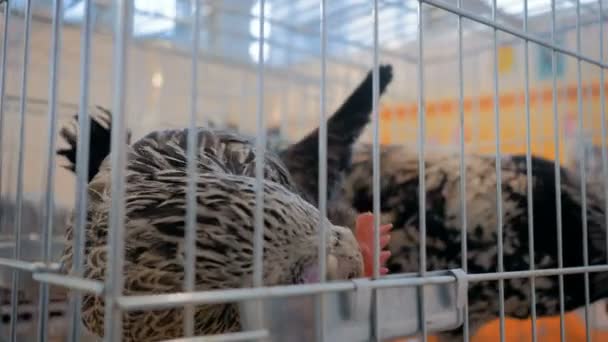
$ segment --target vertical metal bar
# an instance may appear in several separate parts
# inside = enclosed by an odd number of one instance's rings
[[[32,8],[31,0],[27,0],[25,4],[25,21],[23,62],[21,78],[19,124],[19,146],[17,172],[16,199],[17,203],[15,225],[15,248],[13,254],[13,259],[20,260],[21,256],[21,240],[23,205],[23,193],[25,150],[26,117],[27,91],[28,75],[30,56],[30,42],[31,30]],[[13,270],[12,274],[11,297],[11,308],[10,341],[17,342],[18,301],[19,283],[19,271]]]
[[[467,247],[467,229],[468,225],[467,216],[466,174],[465,153],[465,128],[464,105],[464,83],[463,60],[463,18],[459,14],[457,23],[458,33],[458,76],[459,86],[458,95],[459,99],[458,106],[459,116],[460,142],[459,146],[460,150],[460,177],[459,182],[461,218],[461,262],[463,270],[466,272],[468,271]],[[469,309],[467,300],[464,307],[463,338],[465,342],[470,341],[469,330]],[[457,0],[457,8],[462,9],[462,0]]]
[[[419,0],[417,11],[418,57],[417,79],[418,95],[418,139],[419,193],[419,211],[420,223],[419,252],[420,256],[419,261],[419,273],[423,278],[426,274],[427,265],[426,244],[426,205],[425,164],[425,135],[426,133],[424,83],[423,22],[423,2]],[[428,334],[426,322],[426,311],[425,288],[423,284],[420,288],[420,320],[423,342],[428,341]]]
[[[604,69],[600,67],[600,105],[601,127],[601,136],[602,141],[601,145],[602,165],[604,189],[604,197],[605,201],[604,206],[604,212],[608,214],[608,156],[606,144],[607,144],[606,110],[606,101]],[[600,62],[604,63],[604,24],[599,24],[599,52],[600,50],[599,58]],[[603,0],[598,0],[599,6],[599,23],[603,23]],[[604,215],[606,222],[606,233],[608,236],[608,215]],[[606,251],[608,251],[608,238],[606,241]],[[606,256],[608,261],[608,253]]]
[[[557,80],[557,51],[552,48],[552,105],[554,124],[554,138],[555,160],[554,164],[555,180],[556,211],[557,233],[557,248],[558,268],[563,268],[563,255],[562,232],[562,215],[561,192],[560,154],[559,151],[559,119],[557,99],[558,95]],[[565,323],[564,316],[565,312],[564,289],[564,279],[563,274],[558,274],[560,317],[560,341],[563,342],[565,339]],[[551,0],[551,21],[552,43],[556,45],[556,0]]]
[[[76,219],[73,229],[73,250],[72,271],[75,276],[82,276],[84,272],[83,260],[85,240],[85,233],[87,218],[87,188],[89,168],[90,126],[90,121],[88,113],[89,99],[89,88],[91,53],[91,38],[93,21],[92,16],[92,0],[84,0],[84,8],[83,29],[81,36],[80,90],[81,89],[78,118],[79,126],[79,138],[77,144],[77,154],[76,169],[77,173],[75,198],[76,202],[75,215]],[[70,297],[70,321],[69,342],[75,342],[80,341],[81,329],[81,317],[82,293],[73,290]]]
[[[319,274],[321,283],[326,281],[326,227],[324,223],[324,219],[326,215],[327,205],[327,126],[325,121],[326,101],[326,51],[327,47],[326,26],[326,0],[320,0],[320,9],[321,57],[321,79],[320,86],[319,141],[319,147],[318,151],[319,157],[318,173],[319,181],[319,194],[318,196],[320,216],[319,247]]]
[[[264,52],[263,48],[265,39],[264,34],[264,23],[265,19],[264,10],[265,0],[259,0],[260,6],[259,42],[257,75],[258,85],[257,131],[256,144],[256,166],[255,170],[256,180],[256,199],[255,216],[254,239],[254,260],[253,283],[255,287],[263,286],[263,247],[264,221],[263,217],[264,211],[263,196],[264,176],[263,172],[264,168],[264,158],[266,143],[266,137],[264,107]]]
[[[529,41],[524,39],[524,79],[525,85],[524,94],[526,122],[526,168],[527,190],[528,229],[530,270],[535,270],[535,252],[533,198],[533,182],[531,150],[532,141],[531,140],[531,126],[529,74]],[[535,277],[530,277],[531,318],[531,325],[532,341],[537,342],[537,335],[536,290]],[[524,16],[523,29],[526,34],[528,31],[528,0],[524,0]]]
[[[8,39],[10,11],[10,5],[8,1],[5,2],[4,10],[3,37],[0,67],[0,194],[2,193],[3,175],[3,160],[4,152],[3,154],[4,120],[5,90],[7,67],[6,69],[7,61]]]
[[[379,58],[378,54],[379,32],[378,9],[378,0],[373,0],[373,56],[372,91],[372,119],[373,131],[372,154],[373,172],[372,176],[373,186],[373,207],[374,223],[373,278],[377,280],[380,276],[380,217],[381,213],[380,202],[380,169],[379,114],[378,106],[379,98]],[[374,312],[373,327],[374,335],[377,341],[381,341],[382,337],[380,333],[379,324],[379,308],[377,296],[377,291],[374,291],[374,304],[373,308]]]
[[[61,27],[63,20],[63,0],[55,0],[53,10],[52,46],[50,66],[49,99],[48,128],[47,158],[46,175],[45,204],[45,221],[42,228],[42,243],[41,250],[43,257],[45,263],[51,262],[53,225],[55,216],[54,211],[55,206],[54,199],[55,156],[57,121],[57,117],[58,79],[60,71],[59,67],[61,55]],[[40,286],[39,311],[38,341],[47,341],[48,319],[49,289],[49,284],[42,282]]]
[[[200,0],[194,0],[194,21],[192,29],[191,71],[192,75],[191,82],[190,116],[189,121],[187,155],[187,174],[188,178],[187,189],[186,225],[185,238],[184,290],[190,292],[195,291],[195,272],[197,228],[196,225],[196,200],[197,154],[197,143],[198,137],[197,126],[198,80],[198,66],[200,35]],[[184,309],[184,337],[192,337],[195,333],[195,324],[194,320],[195,312],[195,306],[191,305],[186,305]]]
[[[378,102],[379,98],[378,48],[378,0],[373,0],[374,7],[373,12],[373,63],[372,80],[373,130],[373,200],[374,222],[374,260],[373,275],[375,279],[380,278],[380,234],[379,230],[380,222],[380,157],[379,130]]]
[[[116,298],[122,294],[123,280],[124,248],[124,204],[126,153],[126,98],[125,93],[128,89],[125,85],[127,81],[128,46],[131,34],[131,21],[133,16],[132,1],[124,0],[115,0],[114,45],[113,68],[114,73],[113,88],[113,122],[111,136],[111,200],[108,247],[105,305],[104,340],[108,342],[121,340],[122,334],[122,312],[116,304]]]
[[[319,158],[318,171],[319,182],[318,187],[319,192],[318,196],[319,208],[319,243],[318,248],[319,260],[319,278],[321,283],[326,282],[326,250],[327,240],[325,220],[327,209],[327,128],[325,116],[326,112],[327,92],[326,82],[327,64],[327,29],[326,6],[326,0],[320,0],[320,27],[321,73],[320,88],[319,139],[318,156]],[[318,297],[318,312],[316,325],[317,329],[317,341],[325,341],[325,327],[324,297],[321,293]]]
[[[495,119],[495,154],[496,181],[497,219],[497,272],[500,273],[504,272],[503,251],[503,218],[502,195],[502,176],[500,136],[501,132],[499,106],[498,52],[498,31],[494,26],[493,31],[493,83],[494,120]],[[505,315],[504,282],[503,278],[498,280],[499,300],[499,319],[500,341],[505,342]],[[492,21],[496,24],[496,17],[497,7],[496,0],[492,0]]]
[[[586,170],[586,147],[584,146],[583,125],[583,101],[582,78],[582,67],[580,58],[577,58],[577,100],[578,122],[578,127],[580,143],[580,161],[579,166],[581,186],[581,212],[582,226],[583,248],[583,262],[584,266],[589,266],[588,253],[588,228],[587,219]],[[591,342],[590,319],[590,302],[589,273],[584,271],[584,287],[585,305],[584,310],[586,341]],[[580,15],[580,0],[576,0],[576,51],[580,56],[581,50],[581,38]]]
[[[263,286],[263,266],[264,220],[263,216],[264,212],[264,157],[266,145],[266,127],[264,111],[264,46],[265,38],[264,34],[265,12],[265,0],[258,0],[260,5],[259,21],[258,54],[257,83],[257,96],[258,98],[256,119],[257,123],[255,168],[256,188],[256,201],[254,217],[253,260],[253,287],[259,287]],[[262,303],[256,300],[257,322],[263,322],[263,316]]]

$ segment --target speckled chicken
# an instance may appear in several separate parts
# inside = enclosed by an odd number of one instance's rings
[[[125,294],[181,292],[183,285],[185,195],[186,189],[186,129],[151,133],[128,147],[127,156],[125,243]],[[252,267],[253,215],[255,204],[255,184],[254,169],[256,152],[253,143],[240,135],[223,131],[198,128],[199,151],[197,165],[197,248],[196,281],[198,290],[245,287],[251,285]],[[264,241],[264,285],[292,284],[316,281],[319,211],[304,198],[311,198],[299,186],[279,157],[269,151],[265,154],[264,187]],[[110,203],[110,161],[106,159],[91,174],[85,253],[85,277],[100,280],[104,278],[106,263],[107,227]],[[363,276],[364,266],[358,243],[351,229],[326,221],[328,229],[328,279],[347,279]],[[127,341],[152,341],[182,336],[182,309],[146,312],[133,312],[125,315],[123,339]],[[196,334],[224,333],[239,330],[238,312],[233,304],[200,306],[196,313]],[[83,301],[83,320],[87,328],[99,336],[103,334],[103,299],[88,294]],[[350,147],[345,148],[341,143],[357,139],[334,135],[330,131],[328,150],[332,153],[350,154]],[[60,152],[74,164],[77,136],[65,129],[62,133],[71,147]],[[329,160],[336,173],[331,173],[329,182],[339,182],[341,178],[330,178],[343,171],[343,156]],[[71,244],[67,244],[63,259],[65,271],[71,268]],[[349,108],[342,107],[332,118],[334,122],[348,114]],[[368,89],[371,97],[370,75],[355,92]],[[388,76],[384,88],[391,78],[390,67],[383,69]],[[95,129],[110,131],[111,124],[106,128],[99,124]],[[67,236],[71,242],[73,232],[69,226]],[[352,115],[370,115],[356,110]],[[303,151],[317,154],[317,149]],[[97,147],[100,141],[93,141]]]
[[[418,168],[418,152],[405,146],[385,145],[381,147],[381,203],[382,221],[393,223],[388,264],[389,273],[417,272],[419,247]],[[426,177],[427,270],[441,270],[461,267],[461,205],[459,189],[459,154],[426,151],[425,155]],[[497,272],[497,213],[495,156],[466,155],[467,223],[467,265],[469,273]],[[504,271],[529,270],[529,256],[527,185],[525,155],[502,156],[502,179]],[[535,268],[557,268],[557,225],[554,161],[532,156]],[[359,143],[354,145],[352,163],[345,165],[345,177],[340,190],[335,191],[332,206],[340,208],[339,213],[371,211],[373,206],[372,165],[372,145]],[[577,170],[560,167],[564,267],[583,266],[582,208],[580,178]],[[608,258],[606,247],[606,225],[602,182],[587,180],[587,212],[589,265],[606,265]],[[471,335],[481,326],[499,315],[498,282],[475,282],[469,285],[469,312]],[[505,280],[505,313],[507,317],[526,319],[531,315],[530,283],[528,278]],[[536,310],[539,317],[559,314],[558,276],[536,277]],[[572,274],[564,277],[565,311],[572,311],[585,305],[583,274]],[[608,272],[590,273],[590,295],[592,302],[608,297]],[[441,341],[462,341],[462,328],[440,334]],[[356,122],[364,126],[369,122],[362,118]],[[358,130],[353,122],[347,129]],[[357,98],[362,101],[370,98]]]
[[[381,147],[381,198],[382,220],[394,224],[390,245],[391,255],[387,265],[391,273],[418,272],[419,224],[418,194],[418,152],[407,147],[386,145]],[[427,207],[427,263],[429,271],[461,267],[461,209],[459,181],[459,154],[427,151],[425,155]],[[497,212],[495,156],[466,155],[467,224],[467,265],[469,273],[497,272]],[[502,178],[504,271],[529,270],[529,255],[527,186],[525,155],[502,156]],[[557,268],[557,225],[554,161],[532,156],[535,269]],[[583,266],[582,204],[579,169],[560,167],[564,267]],[[332,205],[341,213],[372,211],[372,152],[369,144],[357,144],[355,148],[353,162],[344,167],[346,175],[341,190],[334,192]],[[603,182],[592,179],[587,181],[587,212],[589,265],[606,265],[608,258],[606,251],[606,228],[604,212]],[[497,281],[471,283],[469,290],[469,315],[472,334],[483,324],[499,316]],[[530,283],[528,278],[505,280],[505,313],[507,317],[526,319],[531,315]],[[539,317],[559,314],[558,276],[536,277],[536,310]],[[584,282],[582,273],[564,276],[565,310],[571,311],[584,306]],[[592,302],[608,297],[608,274],[604,272],[590,273],[590,298]],[[442,341],[462,341],[462,328],[441,334]],[[346,128],[357,131],[356,124],[366,125],[369,121],[361,118]],[[304,172],[305,165],[297,167]],[[359,102],[370,98],[360,97]],[[330,125],[327,130],[336,129]]]
[[[185,247],[184,236],[186,205],[186,130],[151,133],[128,148],[126,194],[124,293],[128,295],[177,292],[182,291]],[[197,186],[197,241],[196,288],[202,290],[248,287],[252,285],[253,230],[256,180],[254,174],[255,151],[250,143],[232,134],[200,129]],[[319,267],[317,262],[319,213],[316,208],[290,190],[290,176],[278,160],[269,154],[265,157],[264,204],[264,284],[271,285],[315,282],[305,276]],[[89,185],[89,199],[85,254],[85,278],[100,280],[105,279],[110,191],[110,167],[107,159]],[[182,336],[181,309],[125,313],[124,341],[152,341]],[[349,228],[336,226],[326,221],[328,229],[328,279],[347,279],[363,276],[363,262],[355,237]],[[234,305],[201,305],[196,312],[196,334],[204,334],[232,332],[239,329],[238,311]],[[86,294],[83,303],[83,319],[86,327],[99,336],[103,335],[103,298]],[[66,270],[71,268],[71,247],[69,243],[63,260]],[[69,226],[67,237],[71,242],[72,232]]]
[[[382,221],[394,223],[390,245],[391,256],[388,261],[389,273],[418,272],[419,224],[418,191],[418,152],[405,146],[385,145],[381,147],[381,201]],[[459,189],[459,155],[455,153],[439,153],[429,151],[425,153],[426,177],[427,270],[440,270],[461,267],[461,205]],[[497,213],[495,156],[466,155],[467,263],[469,273],[497,272]],[[529,270],[529,257],[527,183],[525,155],[502,156],[502,179],[504,271]],[[532,156],[535,269],[557,268],[557,224],[554,161]],[[347,159],[343,167],[345,177],[340,189],[333,193],[332,205],[345,217],[354,217],[349,212],[363,212],[372,210],[372,152],[370,144],[354,144],[353,160]],[[564,267],[583,266],[583,237],[581,189],[578,169],[560,167]],[[596,179],[587,180],[587,212],[589,265],[606,265],[608,261],[606,246],[606,220],[604,210],[603,182]],[[471,335],[485,323],[499,316],[498,282],[469,283],[469,312]],[[507,317],[526,319],[531,315],[530,283],[528,278],[505,280],[505,313]],[[538,317],[559,315],[558,276],[536,277],[536,309]],[[585,305],[583,274],[565,275],[565,311],[572,311]],[[592,302],[608,297],[608,272],[590,273],[590,298]],[[361,116],[341,128],[344,135],[349,135],[351,131],[360,131],[369,121],[369,117]],[[441,341],[462,341],[462,328],[440,334]],[[349,98],[360,107],[371,107],[371,97]],[[310,172],[303,163],[292,167],[302,173]],[[314,187],[309,187],[313,197],[317,196]],[[338,130],[330,124],[327,131]]]
[[[418,272],[419,232],[418,189],[418,153],[401,146],[383,146],[381,153],[381,196],[382,220],[394,223],[390,248],[392,255],[388,262],[390,273]],[[459,181],[459,154],[426,152],[426,184],[427,264],[429,271],[461,267],[461,209]],[[491,156],[467,155],[466,160],[467,220],[467,264],[469,273],[484,273],[497,272],[497,212],[495,158]],[[525,155],[504,156],[502,162],[503,247],[505,271],[529,270],[529,250],[526,167]],[[556,197],[553,162],[540,158],[532,158],[533,189],[533,210],[535,265],[537,269],[557,268]],[[579,180],[567,169],[561,168],[561,193],[564,267],[583,266],[582,208]],[[354,154],[352,167],[344,183],[342,195],[358,212],[372,209],[372,175],[371,145],[358,145]],[[603,197],[597,194],[598,189],[589,188],[587,196],[589,263],[593,265],[606,264],[606,232]],[[489,282],[474,282],[469,285],[469,311],[471,334],[484,323],[499,316],[497,281]],[[509,317],[525,319],[531,315],[530,283],[528,278],[505,280],[505,314]],[[558,276],[536,278],[537,316],[550,316],[559,314]],[[584,283],[582,274],[565,275],[565,310],[570,311],[584,306]],[[591,302],[608,297],[608,273],[590,273],[590,286]],[[462,329],[440,335],[444,341],[462,341]]]

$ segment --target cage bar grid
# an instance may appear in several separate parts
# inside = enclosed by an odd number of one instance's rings
[[[478,15],[469,12],[465,10],[460,10],[453,6],[443,2],[435,0],[422,0],[420,1],[434,7],[442,9],[453,14],[460,15],[465,18],[501,32],[507,33],[511,35],[553,50],[557,53],[560,53],[600,67],[604,69],[608,68],[608,65],[598,60],[579,54],[572,50],[561,47],[556,44],[523,32],[523,31],[509,27]]]
[[[126,296],[122,294],[122,266],[124,262],[124,179],[126,123],[126,96],[129,80],[126,76],[132,21],[133,5],[130,1],[117,0],[115,63],[112,144],[112,188],[111,231],[109,279],[104,283],[81,278],[84,236],[76,237],[74,267],[79,276],[67,276],[56,273],[58,266],[50,262],[50,238],[53,224],[50,215],[43,229],[43,262],[20,261],[21,210],[23,191],[26,101],[29,58],[29,41],[32,16],[31,1],[26,1],[24,65],[22,72],[17,187],[17,208],[15,259],[0,258],[0,265],[13,270],[11,340],[16,341],[18,270],[30,272],[41,285],[39,340],[46,340],[49,285],[58,285],[76,290],[71,299],[71,340],[76,341],[81,329],[75,323],[80,317],[80,291],[104,294],[106,301],[106,341],[118,340],[122,332],[121,316],[124,311],[165,308],[183,305],[188,309],[184,324],[185,338],[171,341],[195,341],[193,305],[313,294],[321,297],[328,292],[354,291],[357,286],[351,282],[334,282],[325,284],[326,260],[324,219],[327,209],[327,132],[326,121],[327,47],[328,36],[325,0],[320,0],[321,68],[319,110],[319,191],[320,223],[319,266],[321,285],[269,286],[263,285],[263,153],[256,154],[256,201],[254,257],[254,288],[208,291],[195,291],[194,281],[195,263],[195,130],[197,122],[200,4],[196,0],[191,62],[192,72],[190,102],[191,107],[188,140],[188,190],[186,266],[183,292],[167,295]],[[498,272],[466,274],[467,282],[494,280],[499,282],[500,310],[500,340],[505,341],[504,280],[529,277],[532,295],[531,312],[533,341],[537,338],[537,315],[535,309],[535,277],[557,275],[560,280],[560,336],[565,340],[563,275],[583,273],[585,277],[585,327],[587,340],[591,340],[589,273],[608,271],[608,265],[590,266],[588,258],[585,150],[581,150],[580,174],[582,205],[584,266],[564,267],[562,258],[561,207],[560,196],[556,196],[558,223],[558,269],[534,269],[534,242],[529,245],[530,267],[529,271],[505,271],[503,266],[501,156],[498,60],[498,32],[505,32],[524,41],[524,64],[527,185],[528,209],[528,235],[531,242],[534,238],[531,160],[532,148],[529,88],[529,42],[551,49],[555,156],[555,188],[558,193],[560,184],[557,73],[557,54],[575,58],[577,65],[577,106],[579,131],[583,130],[582,62],[599,67],[602,126],[602,141],[606,142],[604,72],[607,67],[603,54],[603,29],[600,30],[600,57],[596,60],[581,53],[581,0],[576,0],[576,22],[577,44],[575,52],[557,45],[556,38],[556,1],[551,0],[552,30],[551,43],[533,36],[528,32],[528,1],[524,0],[523,32],[498,23],[496,0],[492,1],[492,20],[468,12],[459,0],[456,7],[434,0],[419,0],[417,11],[418,164],[419,180],[420,248],[419,277],[404,279],[389,279],[380,277],[380,188],[379,53],[385,54],[379,47],[378,0],[373,0],[373,111],[373,148],[374,276],[370,286],[375,289],[409,286],[419,286],[422,304],[420,308],[422,338],[426,341],[428,333],[426,324],[425,285],[455,283],[457,278],[427,271],[426,231],[425,150],[425,69],[423,29],[423,5],[441,9],[456,15],[458,20],[458,38],[459,190],[462,206],[461,236],[462,266],[467,272],[467,228],[465,145],[463,46],[463,18],[489,27],[493,30],[495,142],[498,216]],[[88,141],[89,129],[84,109],[88,107],[91,24],[91,1],[85,1],[85,30],[82,36],[81,94],[79,118],[80,132],[85,139],[80,139],[78,157],[77,230],[84,230],[86,219],[86,198],[85,189],[88,157],[84,150]],[[265,0],[260,0],[257,79],[258,91],[256,150],[266,151],[264,85],[266,70],[264,63],[265,23]],[[57,121],[57,76],[61,34],[62,0],[55,0],[53,29],[53,51],[50,71],[49,132],[54,132]],[[55,138],[50,134],[48,145],[45,208],[49,214],[54,208],[53,183]],[[239,333],[210,336],[204,340],[221,341],[259,340],[269,337],[269,331],[261,329]],[[0,133],[3,127],[4,90],[9,10],[5,7],[4,35],[0,87]],[[319,340],[325,340],[324,315],[323,306],[319,306]],[[608,175],[606,147],[602,145],[602,164],[604,176]],[[469,339],[468,314],[464,315],[465,340]],[[379,320],[374,319],[376,338],[380,338]],[[603,18],[602,1],[598,0],[600,24]],[[606,205],[608,209],[608,186],[605,186]]]

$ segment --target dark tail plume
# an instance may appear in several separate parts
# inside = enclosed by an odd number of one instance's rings
[[[350,164],[352,153],[352,146],[369,122],[372,108],[373,74],[370,70],[366,77],[332,116],[328,119],[327,126],[327,162],[328,198],[331,199],[341,181],[342,175]],[[318,175],[317,171],[319,129],[317,128],[300,141],[280,152],[280,158],[286,165],[302,193],[304,197],[312,203],[317,205],[318,195]],[[96,175],[102,162],[110,154],[111,128],[111,111],[97,106],[101,114],[91,116],[91,130],[89,154],[89,181]],[[75,172],[78,135],[77,115],[72,122],[73,131],[64,126],[60,133],[70,146],[57,151],[58,155],[66,157],[70,163],[64,167]],[[392,65],[380,65],[379,70],[379,91],[382,96],[393,77]]]
[[[363,129],[369,122],[373,104],[373,74],[370,70],[366,77],[333,115],[329,119],[327,123],[327,169],[328,199],[331,199],[341,181],[342,175],[350,164],[352,153],[352,146],[362,133]],[[312,203],[317,204],[318,196],[318,174],[317,169],[318,161],[319,129],[317,128],[303,139],[284,150],[280,154],[281,160],[285,163],[304,196]],[[391,65],[380,65],[379,70],[379,84],[380,96],[384,93],[393,76]]]
[[[111,139],[112,117],[110,111],[100,106],[96,106],[97,112],[90,116],[90,135],[89,160],[88,181],[90,181],[97,173],[102,162],[110,154]],[[75,115],[68,125],[64,126],[60,131],[60,135],[70,145],[66,148],[57,150],[57,154],[66,158],[69,163],[63,167],[75,173],[76,169],[77,147],[79,135],[78,127],[78,115]],[[130,141],[130,130],[127,134]]]

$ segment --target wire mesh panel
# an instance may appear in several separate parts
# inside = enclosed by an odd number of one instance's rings
[[[0,89],[0,193],[3,199],[0,233],[1,339],[8,341],[208,341],[399,341],[408,338],[446,341],[513,340],[518,332],[510,326],[517,319],[531,341],[545,340],[545,323],[556,320],[549,339],[565,341],[579,328],[584,340],[605,340],[600,306],[608,294],[608,156],[606,152],[606,0],[453,0],[249,1],[173,0],[156,1],[22,0],[0,2],[3,11]],[[40,193],[30,202],[27,193]]]

